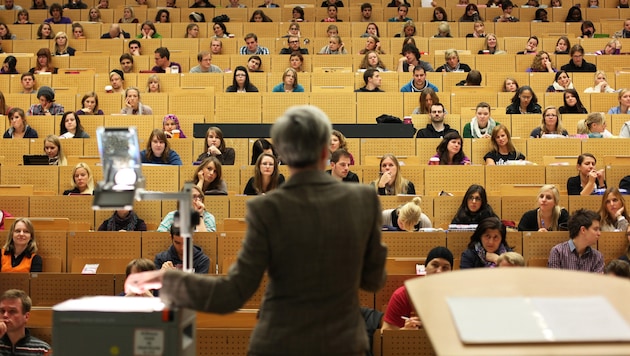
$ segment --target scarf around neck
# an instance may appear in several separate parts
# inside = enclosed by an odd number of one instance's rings
[[[496,267],[496,263],[492,262],[486,260],[486,251],[481,243],[482,242],[476,242],[474,248],[475,252],[485,265],[485,267]],[[507,250],[503,244],[500,244],[499,249],[495,252],[498,256],[505,252],[507,252]]]
[[[489,118],[486,128],[480,128],[476,117],[473,117],[471,121],[471,133],[474,138],[481,138],[484,134],[488,133],[490,135],[496,125],[495,119]]]

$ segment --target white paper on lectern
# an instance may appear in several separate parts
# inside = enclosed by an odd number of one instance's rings
[[[433,7],[432,2],[434,0],[422,0],[421,3],[421,7]]]
[[[563,297],[559,298],[539,297],[451,297],[446,299],[461,341],[468,344],[520,343],[575,342],[601,342],[630,341],[630,327],[605,297],[597,296],[586,297]],[[508,316],[498,319],[498,315]]]
[[[86,297],[68,300],[54,306],[52,311],[84,311],[107,312],[146,312],[146,313],[164,310],[165,306],[159,298],[150,298],[111,296],[95,296],[91,297]]]

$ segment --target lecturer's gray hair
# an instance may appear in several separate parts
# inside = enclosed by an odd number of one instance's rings
[[[309,166],[318,162],[321,156],[322,149],[329,146],[331,135],[331,124],[326,114],[320,109],[314,106],[310,106],[305,105],[291,107],[275,122],[271,129],[271,135],[273,143],[277,150],[281,161],[292,167],[300,168]]]

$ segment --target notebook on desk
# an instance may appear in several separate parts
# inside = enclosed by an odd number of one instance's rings
[[[48,156],[44,155],[23,155],[23,164],[26,165],[49,165],[49,160]]]

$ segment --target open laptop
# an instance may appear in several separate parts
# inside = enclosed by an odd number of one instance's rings
[[[26,165],[49,165],[49,159],[47,155],[23,155],[23,164]]]

